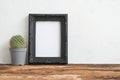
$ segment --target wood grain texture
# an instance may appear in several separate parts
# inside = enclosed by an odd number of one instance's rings
[[[30,65],[20,66],[4,65],[0,65],[0,80],[120,80],[120,65],[94,65],[96,64],[92,65],[82,64],[80,65]]]

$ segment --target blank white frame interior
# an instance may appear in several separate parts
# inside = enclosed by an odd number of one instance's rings
[[[36,24],[36,34],[35,38],[36,36],[36,42],[35,40],[36,44],[35,48],[36,46],[35,50],[36,52],[35,57],[60,57],[60,49],[61,51],[60,45],[61,47],[60,43],[61,45],[60,41],[61,39],[60,35],[61,37],[60,32],[60,22],[58,21],[37,21]]]

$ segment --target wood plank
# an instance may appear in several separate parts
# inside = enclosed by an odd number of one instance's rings
[[[90,64],[83,64],[79,65],[30,65],[20,66],[4,65],[0,65],[0,80],[120,80],[120,65],[116,64],[117,65],[110,64],[112,65],[100,65],[92,64],[94,65]]]

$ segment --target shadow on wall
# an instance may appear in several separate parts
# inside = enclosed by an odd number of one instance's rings
[[[26,41],[26,47],[28,48],[28,33],[29,31],[28,31],[29,30],[29,25],[28,25],[29,23],[28,23],[28,18],[29,16],[26,16],[26,18],[25,18],[25,31],[24,34],[25,34],[24,38],[25,38]],[[28,64],[28,51],[27,51],[27,54],[26,54],[26,64]],[[28,49],[27,50],[28,50]]]
[[[28,46],[28,30],[29,26],[28,23],[29,25],[28,20],[28,16],[26,16],[24,20],[25,24],[25,29],[24,27],[25,32],[24,33],[24,37],[26,41],[26,45]]]

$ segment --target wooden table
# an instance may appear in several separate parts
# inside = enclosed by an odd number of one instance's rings
[[[0,65],[0,80],[120,80],[120,65],[94,65],[96,64],[92,65],[82,64],[80,65],[30,65],[20,66],[4,65]]]

